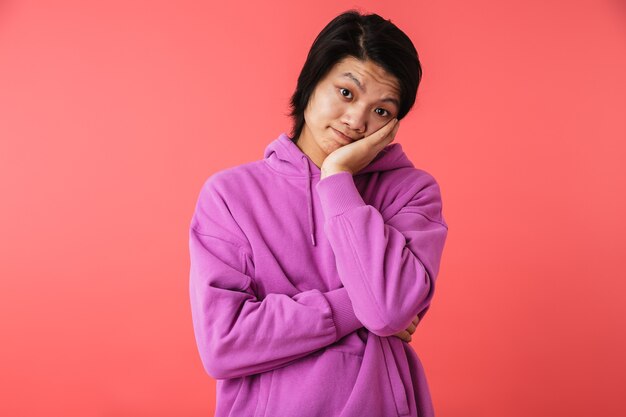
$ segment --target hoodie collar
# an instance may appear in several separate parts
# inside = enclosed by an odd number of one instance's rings
[[[311,181],[313,177],[318,177],[322,174],[320,169],[289,137],[286,133],[281,133],[279,137],[271,142],[264,151],[264,160],[276,171],[287,176],[302,178],[306,178],[306,193],[309,229],[312,246],[316,246],[315,235],[315,218],[313,214],[313,202]],[[369,164],[354,175],[358,175],[375,172],[391,170],[404,167],[414,167],[404,152],[400,143],[393,143],[386,146]]]

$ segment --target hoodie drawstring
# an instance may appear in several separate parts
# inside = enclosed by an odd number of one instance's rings
[[[311,180],[311,176],[310,167],[306,155],[302,155],[302,159],[306,165],[307,177],[307,203],[309,223],[309,229],[311,238],[312,246],[316,246],[316,243],[314,233],[314,225],[315,227],[314,221],[313,210],[312,197]]]

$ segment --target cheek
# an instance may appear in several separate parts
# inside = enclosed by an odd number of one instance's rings
[[[375,121],[368,123],[368,132],[365,134],[370,134],[380,129],[384,126],[386,122],[374,119]]]
[[[337,118],[341,113],[342,103],[335,97],[329,93],[327,94],[320,94],[318,95],[310,108],[310,112],[309,116],[314,120],[321,122],[327,122],[331,119]]]
[[[326,118],[335,118],[341,113],[342,109],[342,103],[340,99],[336,97],[331,94],[328,94],[323,97],[321,101],[319,110],[320,114]]]

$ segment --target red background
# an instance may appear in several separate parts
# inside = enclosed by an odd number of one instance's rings
[[[214,408],[214,380],[204,373],[194,342],[188,297],[188,225],[201,184],[214,171],[261,158],[266,145],[289,127],[288,101],[313,38],[331,18],[354,5],[390,19],[413,38],[425,70],[417,101],[396,136],[416,165],[435,175],[443,191],[444,214],[450,227],[435,299],[426,319],[419,326],[411,342],[425,366],[438,417],[624,416],[625,324],[626,182],[626,9],[623,2],[605,0],[549,1],[362,1],[272,2],[96,1],[0,1],[0,334],[0,414],[8,416],[210,416]]]

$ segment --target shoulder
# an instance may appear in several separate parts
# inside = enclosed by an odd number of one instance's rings
[[[442,195],[439,183],[435,177],[429,172],[423,169],[412,167],[403,167],[385,173],[391,193],[403,209],[418,212],[433,221],[446,224],[442,212]]]
[[[403,167],[397,169],[391,170],[384,173],[385,181],[389,184],[387,188],[394,191],[395,194],[401,195],[406,193],[428,195],[440,194],[440,190],[439,183],[432,174],[423,169],[412,167]]]
[[[238,186],[255,178],[265,167],[263,160],[258,160],[227,168],[213,173],[207,177],[202,186],[202,191],[206,190],[206,192],[222,192],[227,191],[233,187]]]
[[[199,233],[225,239],[243,247],[247,246],[247,240],[234,214],[235,210],[246,197],[246,193],[242,191],[246,183],[250,183],[251,178],[255,178],[263,161],[255,161],[214,172],[205,179],[199,191],[192,220],[192,228]]]

